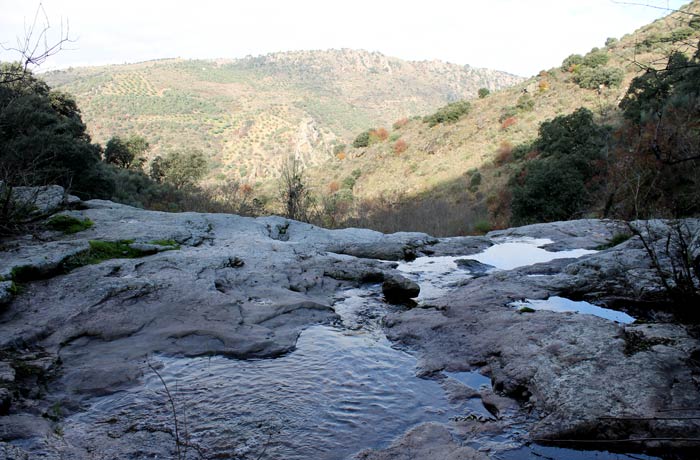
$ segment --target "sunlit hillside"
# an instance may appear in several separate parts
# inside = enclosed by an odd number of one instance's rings
[[[280,163],[291,152],[308,164],[321,164],[332,155],[334,145],[346,143],[358,131],[372,126],[390,124],[394,119],[418,113],[427,113],[450,101],[475,97],[477,90],[483,87],[494,90],[520,82],[521,78],[506,73],[439,62],[409,62],[370,52],[350,50],[328,50],[278,53],[236,60],[191,60],[171,59],[132,64],[70,69],[42,75],[52,87],[75,95],[93,140],[104,144],[111,136],[143,135],[152,146],[151,155],[174,149],[192,147],[200,149],[210,158],[210,180],[239,179],[252,183],[263,181],[275,176]]]
[[[585,63],[544,70],[526,81],[471,102],[471,111],[454,123],[439,123],[432,127],[420,117],[397,121],[386,139],[364,148],[350,148],[328,165],[311,171],[312,180],[322,196],[343,202],[332,222],[344,221],[349,224],[368,225],[386,231],[405,229],[423,230],[436,234],[453,234],[474,231],[475,225],[487,228],[507,224],[507,209],[502,209],[506,183],[518,166],[513,153],[536,137],[540,123],[559,115],[572,113],[578,107],[588,107],[602,123],[614,126],[620,118],[618,106],[632,79],[650,66],[663,67],[671,50],[682,51],[689,55],[696,51],[700,33],[700,2],[694,1],[683,9],[621,38],[601,38],[601,50],[592,50],[584,59],[606,61],[588,73]],[[615,84],[598,84],[594,73],[619,72],[620,81]]]

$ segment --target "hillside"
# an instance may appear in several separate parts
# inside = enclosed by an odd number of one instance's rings
[[[142,134],[153,146],[151,154],[187,147],[200,148],[210,158],[212,179],[241,179],[254,183],[276,175],[277,168],[287,153],[296,153],[307,165],[323,163],[331,154],[334,145],[348,142],[357,131],[373,126],[390,124],[393,120],[412,114],[428,113],[450,101],[474,97],[481,86],[494,90],[520,82],[521,78],[505,73],[436,61],[411,62],[385,56],[379,53],[344,49],[340,50],[287,52],[234,60],[193,60],[171,59],[121,65],[67,69],[42,75],[52,87],[74,94],[94,140],[103,144],[114,135]]]
[[[594,113],[598,122],[614,127],[621,119],[619,104],[633,78],[643,72],[646,66],[663,68],[671,49],[690,55],[696,51],[700,33],[700,2],[694,1],[683,9],[619,39],[607,39],[605,47],[588,55],[605,54],[605,68],[622,70],[620,85],[594,85],[589,89],[576,84],[579,75],[568,66],[546,70],[525,81],[472,102],[471,111],[454,123],[440,123],[431,127],[419,117],[397,124],[386,140],[364,148],[351,149],[331,164],[312,171],[310,177],[331,210],[330,224],[369,226],[383,231],[416,230],[441,235],[473,232],[476,226],[484,228],[507,225],[509,217],[506,183],[520,166],[512,153],[536,138],[540,124],[559,115],[571,114],[577,107],[586,107]]]

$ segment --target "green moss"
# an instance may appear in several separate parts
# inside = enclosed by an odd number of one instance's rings
[[[9,291],[13,296],[17,296],[18,295],[24,290],[24,286],[14,281],[11,284]]]
[[[55,215],[47,221],[47,226],[53,230],[60,231],[66,234],[71,234],[86,230],[92,227],[95,224],[88,218],[81,220],[68,215]]]
[[[520,307],[522,308],[518,309],[518,313],[522,314],[523,313],[534,313],[536,310],[530,307],[524,306],[526,307]]]
[[[171,239],[160,239],[156,240],[153,240],[148,242],[148,244],[158,245],[159,246],[170,247],[173,249],[180,249],[180,246],[175,240]]]
[[[151,252],[138,250],[131,247],[133,240],[107,241],[89,240],[90,249],[82,253],[76,255],[68,259],[64,264],[64,270],[67,271],[86,265],[97,264],[109,259],[125,259],[139,258],[151,254]]]
[[[21,282],[39,278],[41,274],[36,268],[32,266],[27,265],[25,266],[18,266],[14,267],[11,271],[11,279],[16,282]]]

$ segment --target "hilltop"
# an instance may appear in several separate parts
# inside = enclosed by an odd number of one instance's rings
[[[221,180],[231,178],[253,183],[275,176],[279,165],[289,153],[294,153],[308,165],[324,163],[331,155],[334,145],[347,143],[357,131],[373,126],[390,125],[395,119],[413,114],[429,113],[445,103],[475,96],[479,88],[499,89],[520,82],[522,78],[502,72],[435,61],[412,62],[385,56],[377,52],[344,49],[338,50],[286,52],[232,60],[197,60],[167,59],[132,64],[77,68],[50,72],[41,75],[53,88],[74,94],[93,140],[103,144],[113,136],[142,135],[150,142],[152,155],[180,148],[197,147],[210,158],[211,177]]]

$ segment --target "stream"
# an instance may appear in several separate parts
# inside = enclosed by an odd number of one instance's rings
[[[477,397],[450,404],[444,384],[452,380],[478,391],[480,387],[490,387],[490,379],[476,372],[446,373],[428,380],[415,376],[416,359],[410,351],[395,348],[385,336],[381,326],[382,316],[396,308],[383,302],[379,285],[368,285],[361,288],[341,291],[335,296],[334,309],[342,317],[338,325],[309,327],[300,334],[295,351],[274,359],[238,360],[218,356],[199,358],[154,356],[152,363],[169,387],[178,416],[181,438],[202,449],[203,458],[249,459],[308,459],[331,460],[350,458],[363,448],[384,448],[414,426],[431,421],[450,425],[451,421],[466,416],[488,419],[492,417]],[[173,416],[163,384],[155,371],[144,376],[143,385],[111,395],[93,399],[87,409],[65,420],[65,438],[79,445],[89,445],[92,436],[120,437],[125,421],[130,425],[127,431],[172,432]],[[548,252],[541,248],[548,240],[506,240],[481,253],[462,257],[421,257],[412,262],[400,264],[398,269],[421,284],[420,302],[430,299],[471,278],[470,272],[459,267],[455,260],[469,258],[491,266],[490,270],[503,270],[562,257],[579,257],[593,251]],[[655,457],[592,451],[587,452],[524,444],[525,433],[514,425],[511,431],[494,439],[460,440],[475,448],[485,450],[493,458],[508,460],[537,458],[618,460],[651,459]],[[190,449],[190,458],[197,458],[194,449]]]

